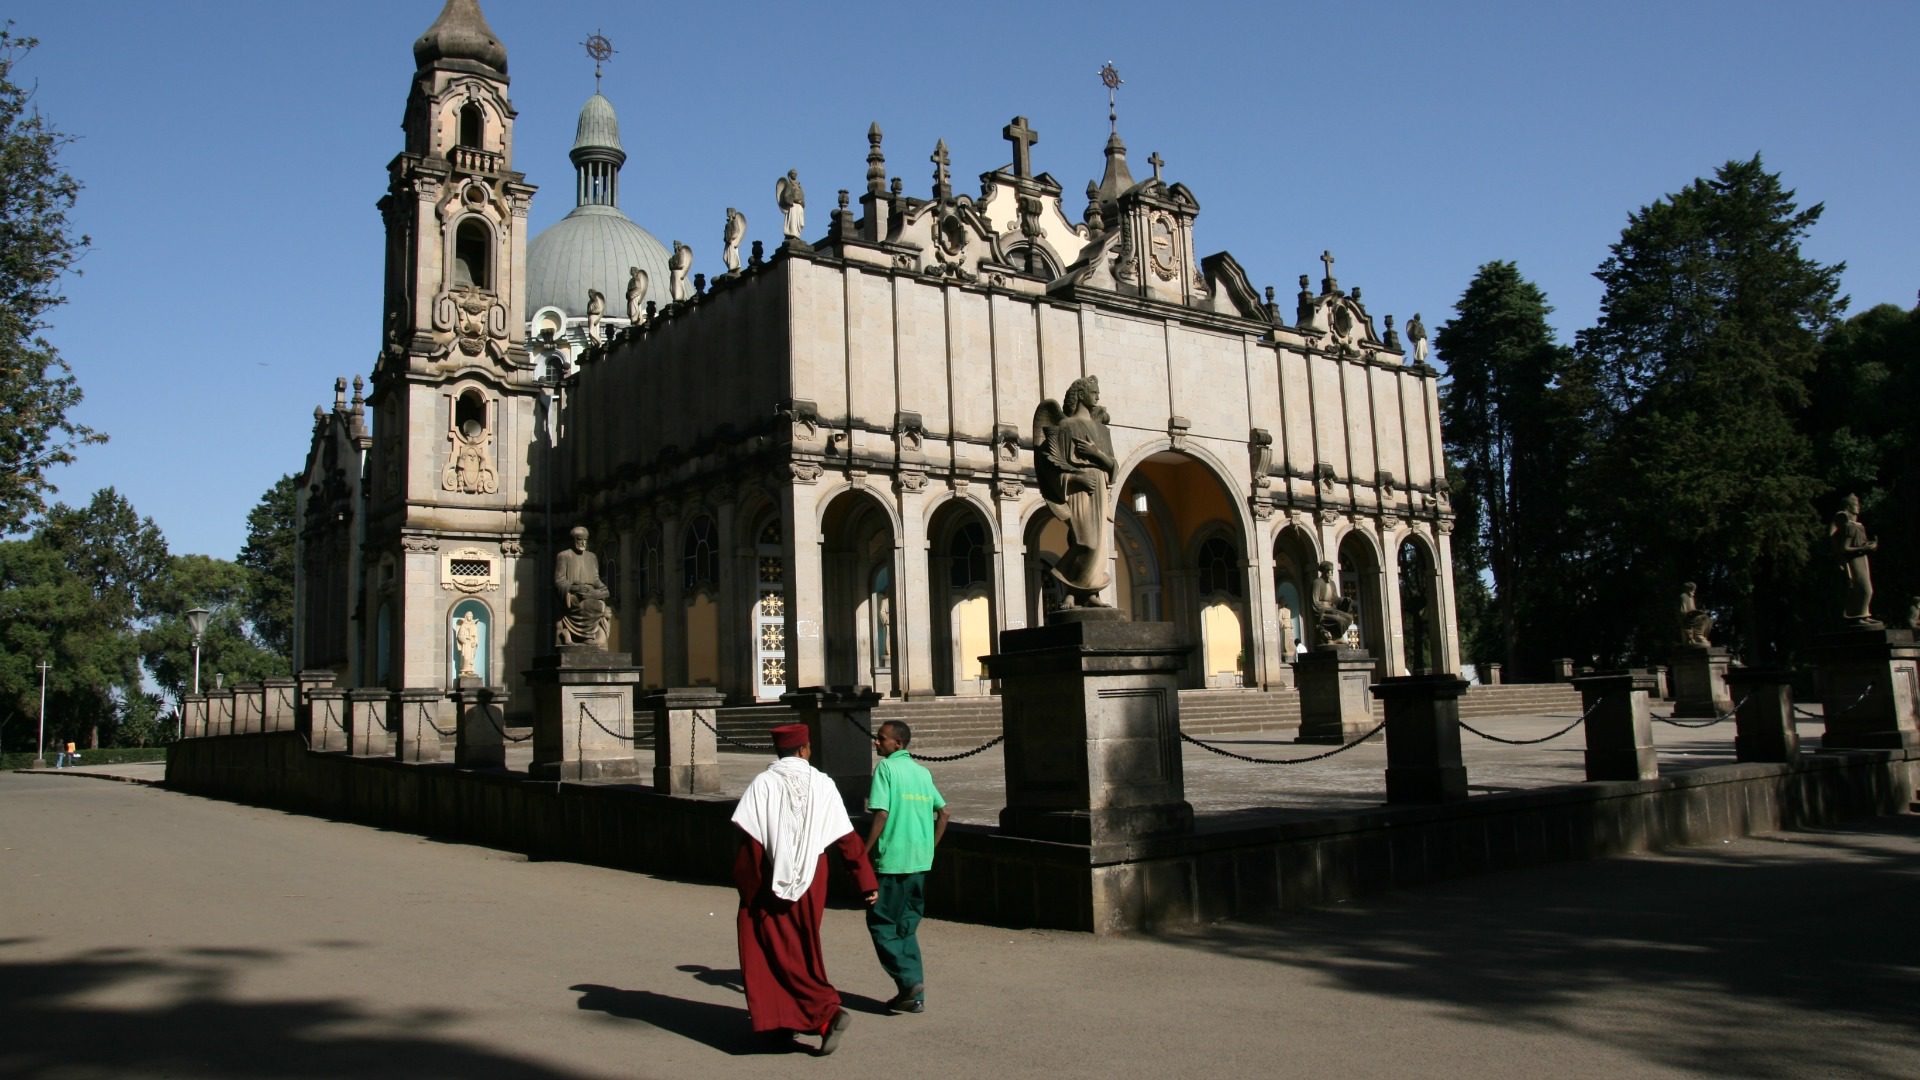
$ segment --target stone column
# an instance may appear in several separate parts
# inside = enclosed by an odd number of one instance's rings
[[[308,745],[310,750],[321,752],[346,752],[349,748],[349,713],[346,689],[326,686],[307,690],[304,696],[305,707],[309,710]]]
[[[296,729],[309,733],[313,732],[312,723],[311,695],[315,690],[334,687],[336,674],[330,669],[309,669],[298,672],[295,679],[297,685],[296,708]]]
[[[796,712],[796,721],[808,724],[813,766],[831,776],[852,812],[864,810],[874,761],[871,712],[881,696],[868,686],[813,686],[784,694],[780,700]]]
[[[1021,508],[1023,489],[1014,481],[996,482],[995,519],[998,536],[994,561],[999,591],[999,602],[995,609],[1000,629],[1017,629],[1026,627],[1028,610],[1025,539],[1021,525]],[[1002,493],[1001,483],[1007,484],[1006,495]]]
[[[1790,672],[1742,668],[1727,672],[1726,681],[1735,700],[1736,716],[1736,760],[1744,762],[1789,762],[1799,754],[1799,739],[1794,721]]]
[[[447,693],[455,711],[455,765],[467,768],[505,768],[505,706],[510,698],[506,687],[486,686],[477,678],[460,678],[457,687]]]
[[[1860,628],[1823,635],[1815,642],[1814,657],[1820,668],[1826,729],[1822,742],[1823,749],[1914,749],[1920,746],[1920,656],[1920,647],[1908,629]]]
[[[1432,803],[1467,799],[1467,774],[1462,761],[1458,701],[1469,685],[1465,680],[1445,673],[1391,677],[1371,687],[1372,694],[1383,702],[1385,709],[1388,765],[1385,774],[1388,803]]]
[[[209,711],[208,733],[211,737],[235,734],[235,692],[228,687],[207,692]]]
[[[263,731],[264,693],[262,684],[258,682],[236,683],[231,693],[234,709],[233,734],[259,733]]]
[[[186,693],[181,696],[180,706],[183,718],[183,738],[205,737],[208,733],[208,702],[205,694]]]
[[[1674,715],[1685,717],[1713,717],[1722,715],[1732,710],[1733,703],[1728,691],[1726,677],[1731,663],[1726,648],[1683,645],[1676,648],[1672,655],[1672,669],[1675,692]]]
[[[361,687],[347,690],[349,745],[349,752],[355,756],[376,757],[387,757],[393,754],[393,740],[388,720],[393,692],[383,687]]]
[[[1652,674],[1644,672],[1617,672],[1583,677],[1571,680],[1582,695],[1586,738],[1585,765],[1588,780],[1641,780],[1657,778],[1658,772],[1652,737],[1649,697],[1655,686]]]
[[[1368,687],[1373,682],[1375,667],[1373,657],[1365,651],[1338,646],[1320,646],[1303,653],[1294,664],[1295,682],[1300,695],[1301,719],[1297,742],[1339,745],[1350,741],[1374,726]]]
[[[395,756],[402,761],[412,763],[430,763],[442,760],[443,732],[451,734],[441,714],[446,691],[432,687],[403,688],[392,693],[393,729],[396,734]]]
[[[786,614],[788,687],[820,684],[825,681],[825,647],[821,624],[825,614],[821,535],[816,481],[800,480],[785,486],[782,511],[786,524],[783,546],[787,576]]]
[[[658,793],[675,795],[714,794],[721,791],[716,739],[717,710],[724,702],[724,695],[710,687],[671,688],[649,693],[642,698],[642,708],[651,712],[653,718],[654,786]]]
[[[1190,833],[1193,815],[1184,793],[1179,721],[1179,677],[1190,648],[1174,624],[1087,619],[1003,632],[987,665],[1002,686],[1007,804],[999,818],[1002,831],[1011,835],[1090,846],[1095,861],[1125,856],[1143,838]]]
[[[263,701],[262,730],[272,732],[297,730],[297,684],[294,678],[282,676],[270,676],[262,679],[262,697]]]
[[[627,654],[606,652],[590,646],[562,646],[555,654],[539,657],[525,676],[534,694],[533,757],[528,776],[542,780],[574,780],[636,777],[640,772],[634,752],[632,722],[634,692],[643,674]]]

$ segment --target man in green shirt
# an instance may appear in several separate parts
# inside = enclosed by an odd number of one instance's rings
[[[873,773],[867,803],[873,818],[865,844],[879,880],[878,899],[868,908],[867,923],[881,965],[896,983],[899,993],[886,1004],[892,1012],[924,1012],[924,972],[916,932],[924,912],[924,881],[950,817],[928,771],[906,751],[912,735],[907,724],[897,721],[885,721],[873,737],[879,761]]]

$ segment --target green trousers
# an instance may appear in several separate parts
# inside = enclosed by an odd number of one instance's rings
[[[880,964],[902,992],[924,981],[924,970],[916,933],[924,912],[924,872],[907,874],[878,874],[878,899],[867,911],[867,924]]]

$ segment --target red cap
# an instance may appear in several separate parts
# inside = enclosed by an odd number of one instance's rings
[[[774,747],[780,750],[794,750],[810,744],[809,728],[804,724],[789,724],[773,727],[771,733]]]

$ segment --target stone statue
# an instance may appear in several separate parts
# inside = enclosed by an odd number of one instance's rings
[[[469,419],[452,434],[452,450],[442,478],[443,490],[471,494],[492,494],[498,491],[498,477],[490,454],[491,434],[478,420]]]
[[[648,275],[640,267],[630,267],[630,276],[626,294],[626,303],[627,317],[630,323],[639,324],[645,322],[645,296],[649,283]]]
[[[804,192],[797,178],[797,170],[790,169],[786,176],[777,179],[775,191],[777,203],[784,217],[783,228],[785,237],[789,239],[801,239],[804,230],[805,210]]]
[[[589,645],[604,650],[608,643],[610,612],[606,602],[611,594],[601,577],[597,558],[588,548],[589,533],[585,527],[577,526],[571,530],[572,548],[559,553],[556,559],[555,584],[561,595],[564,611],[556,626],[556,645]]]
[[[1843,620],[1850,624],[1863,627],[1877,627],[1882,625],[1870,615],[1870,609],[1873,592],[1868,554],[1877,550],[1877,541],[1868,537],[1863,525],[1858,520],[1860,505],[1857,495],[1849,494],[1833,519],[1829,538],[1834,556],[1843,568],[1848,582]]]
[[[1920,595],[1911,596],[1907,614],[1906,625],[1909,630],[1920,630]]]
[[[1696,583],[1686,582],[1682,587],[1678,605],[1680,640],[1683,645],[1705,648],[1710,646],[1709,634],[1714,622],[1712,614],[1699,608],[1696,603]]]
[[[1291,609],[1282,604],[1278,610],[1279,628],[1279,639],[1282,645],[1283,655],[1290,657],[1294,654],[1296,644],[1293,615]]]
[[[740,267],[739,247],[746,234],[747,222],[745,215],[735,208],[728,207],[724,235],[723,261],[729,273],[739,272]]]
[[[479,674],[476,667],[476,661],[479,644],[479,624],[472,610],[468,610],[454,623],[454,637],[460,664],[458,675],[461,678],[477,678]]]
[[[1316,623],[1316,645],[1321,646],[1334,646],[1339,644],[1355,621],[1357,609],[1353,599],[1341,595],[1334,573],[1336,564],[1323,560],[1318,566],[1319,576],[1312,589],[1312,605]]]
[[[589,288],[586,308],[587,322],[586,334],[589,340],[599,340],[601,323],[604,316],[606,305],[604,294],[598,290]]]
[[[1068,526],[1068,550],[1048,572],[1065,589],[1061,607],[1106,607],[1097,594],[1109,583],[1110,541],[1107,523],[1108,489],[1116,471],[1107,412],[1098,405],[1099,389],[1097,379],[1090,376],[1072,382],[1061,405],[1050,399],[1043,400],[1034,415],[1033,438],[1040,491],[1051,512]]]
[[[1428,336],[1420,313],[1416,312],[1412,318],[1405,326],[1405,332],[1416,364],[1425,364],[1428,356]]]
[[[693,260],[691,248],[676,239],[673,243],[673,252],[669,260],[670,278],[670,296],[673,301],[678,302],[686,300],[691,296],[691,287],[688,281],[688,276]]]

